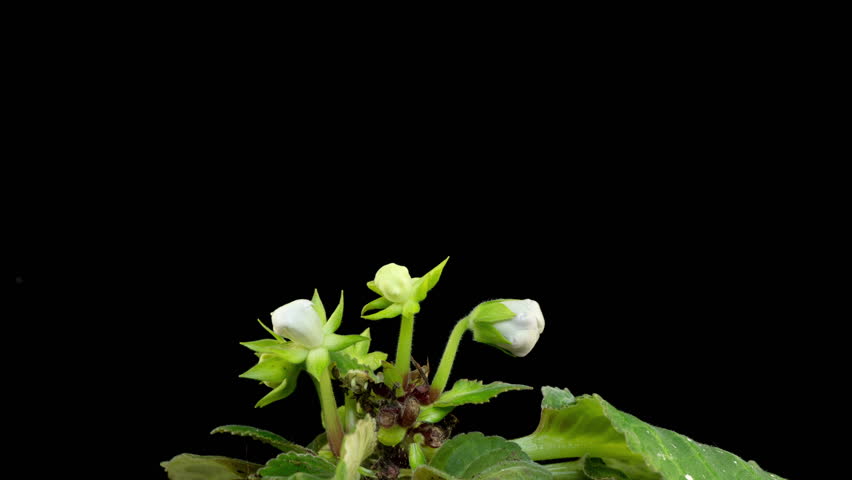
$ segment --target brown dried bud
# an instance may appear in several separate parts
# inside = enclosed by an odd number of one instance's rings
[[[400,415],[400,406],[397,404],[392,404],[381,407],[377,416],[377,421],[379,425],[385,428],[390,428],[396,424]]]
[[[430,392],[431,388],[427,385],[419,385],[412,390],[411,395],[417,399],[421,405],[427,405],[432,402]]]
[[[384,398],[390,398],[393,392],[388,386],[383,383],[372,383],[372,391],[377,395]]]
[[[414,424],[420,412],[420,403],[414,396],[410,396],[405,399],[399,421],[400,425],[404,427],[409,427]]]
[[[444,431],[438,427],[433,425],[429,425],[427,426],[421,427],[420,431],[424,437],[424,444],[429,447],[436,448],[440,447],[444,443],[445,439]]]

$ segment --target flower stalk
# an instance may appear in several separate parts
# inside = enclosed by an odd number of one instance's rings
[[[458,321],[452,331],[439,364],[439,367],[431,383],[432,389],[440,393],[444,391],[447,385],[450,373],[462,338],[464,334],[469,328],[469,322],[470,316],[467,316]]]
[[[410,361],[413,341],[414,321],[414,314],[409,312],[403,312],[402,317],[396,355],[395,366],[395,376],[404,380],[410,369]]]
[[[330,369],[326,367],[321,374],[316,386],[321,405],[323,419],[326,427],[326,431],[330,449],[335,456],[339,457],[344,432],[337,411],[337,406],[332,387],[330,373]]]

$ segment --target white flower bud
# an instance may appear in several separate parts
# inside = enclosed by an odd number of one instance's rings
[[[494,327],[509,341],[508,345],[502,342],[498,346],[519,357],[527,355],[534,347],[544,329],[544,319],[539,304],[533,300],[527,299],[525,300],[507,300],[500,302],[515,313],[515,317],[508,320],[493,323]]]
[[[395,303],[403,303],[409,299],[413,292],[413,281],[407,268],[393,263],[382,266],[377,272],[374,282],[385,298]]]
[[[314,348],[322,345],[324,337],[322,326],[322,321],[310,300],[299,299],[278,308],[271,314],[272,318],[273,329],[276,334],[294,341],[308,348]]]

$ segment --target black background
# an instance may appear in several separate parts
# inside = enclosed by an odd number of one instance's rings
[[[667,190],[665,196],[606,187],[595,193],[573,191],[557,203],[531,192],[521,205],[512,201],[512,191],[496,201],[434,207],[431,214],[410,214],[397,208],[382,209],[383,198],[369,199],[362,226],[347,226],[338,218],[356,219],[349,210],[284,206],[276,213],[206,209],[181,214],[157,208],[149,219],[134,213],[84,244],[53,241],[42,229],[30,228],[28,248],[21,250],[16,291],[23,316],[36,324],[49,312],[63,312],[51,325],[72,332],[54,344],[64,353],[40,356],[33,363],[74,384],[50,395],[36,378],[31,405],[72,429],[97,430],[102,435],[97,452],[134,445],[120,454],[133,456],[144,471],[156,478],[159,462],[182,452],[231,455],[261,462],[275,452],[243,439],[207,435],[217,424],[248,424],[272,430],[303,444],[319,433],[319,412],[312,384],[304,375],[294,396],[259,410],[252,406],[269,389],[236,376],[253,365],[256,357],[237,343],[266,337],[255,319],[269,320],[269,312],[296,298],[309,298],[316,287],[331,310],[341,289],[346,291],[346,309],[340,333],[353,334],[372,327],[374,348],[394,354],[398,320],[366,321],[358,317],[361,306],[375,297],[364,285],[381,265],[392,261],[406,266],[417,277],[451,255],[441,280],[423,304],[415,324],[414,356],[437,363],[453,323],[481,301],[499,297],[532,298],[540,302],[547,324],[539,343],[527,358],[512,358],[465,337],[451,377],[529,384],[534,390],[505,393],[486,405],[459,407],[460,431],[481,431],[510,438],[529,434],[538,422],[541,385],[568,387],[574,394],[598,393],[615,406],[646,421],[759,462],[766,470],[794,478],[796,448],[788,442],[791,388],[808,385],[800,354],[808,342],[799,334],[806,282],[792,261],[778,262],[789,242],[776,240],[777,225],[769,215],[754,216],[747,193],[725,200],[706,189],[695,195]]]

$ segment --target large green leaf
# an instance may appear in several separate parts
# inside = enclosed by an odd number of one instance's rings
[[[477,431],[456,436],[441,447],[428,464],[417,467],[413,473],[413,480],[461,480],[465,479],[490,480],[504,479],[535,480],[551,479],[552,475],[547,469],[535,463],[515,444],[497,436],[485,436]]]
[[[585,395],[575,399],[568,391],[545,387],[542,414],[538,428],[530,435],[514,440],[534,460],[547,460],[589,457],[602,459],[606,466],[624,473],[632,480],[781,480],[778,476],[765,472],[755,462],[747,462],[732,454],[718,448],[701,444],[674,432],[645,423],[633,416],[619,411],[597,395]]]
[[[217,456],[205,456],[190,454],[181,454],[168,461],[160,463],[166,471],[170,480],[246,480],[262,466],[241,460]]]
[[[433,423],[439,421],[452,411],[455,407],[466,404],[478,404],[485,403],[498,394],[513,390],[530,390],[529,386],[499,382],[493,382],[485,386],[481,381],[462,379],[455,382],[452,388],[442,393],[438,400],[428,406],[422,408],[418,420]]]
[[[268,461],[266,465],[257,472],[264,478],[271,477],[288,477],[298,473],[303,473],[323,478],[330,478],[334,476],[336,466],[324,458],[313,455],[290,452],[280,454],[276,457]]]
[[[268,444],[284,452],[293,452],[311,454],[316,454],[309,449],[294,443],[272,432],[254,427],[242,425],[224,425],[214,429],[210,434],[223,433],[246,437]]]

